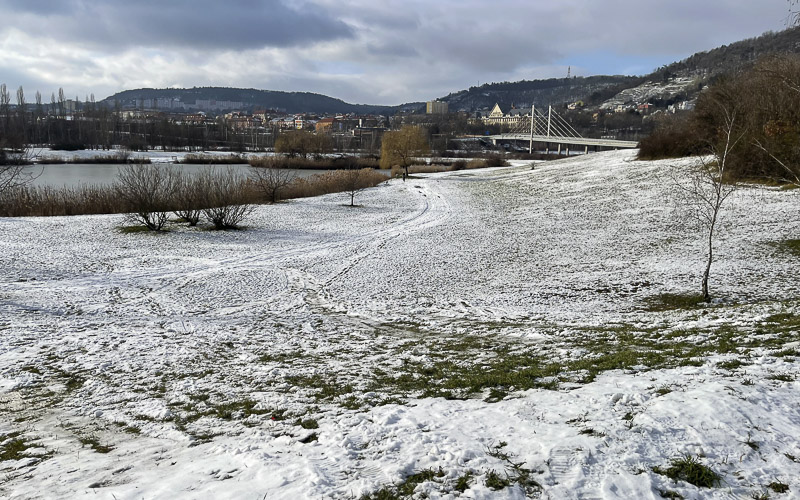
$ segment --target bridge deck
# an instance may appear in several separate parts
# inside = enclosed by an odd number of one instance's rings
[[[584,138],[578,137],[569,137],[551,136],[523,134],[500,134],[484,137],[494,140],[511,140],[530,141],[532,136],[533,142],[544,142],[558,144],[563,144],[585,146],[592,146],[622,148],[634,148],[638,147],[638,143],[634,141],[626,141],[607,139]]]

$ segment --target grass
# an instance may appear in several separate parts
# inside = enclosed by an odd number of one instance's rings
[[[80,443],[84,446],[89,446],[94,452],[102,454],[107,454],[115,448],[112,446],[103,444],[98,440],[96,436],[92,435],[90,436],[79,436],[78,439]]]
[[[706,303],[702,294],[679,294],[665,293],[649,298],[646,302],[646,306],[645,310],[649,312],[662,312],[676,310],[684,310],[695,309]]]
[[[121,226],[116,229],[122,234],[136,234],[141,233],[154,234],[158,234],[170,232],[167,228],[163,228],[159,231],[154,231],[143,225],[133,225],[129,226]]]
[[[474,476],[471,472],[467,472],[461,476],[459,476],[454,487],[455,490],[463,494],[469,488],[471,483]]]
[[[784,240],[776,241],[769,244],[780,252],[795,256],[796,257],[800,257],[800,239],[788,239]]]
[[[319,427],[317,420],[312,418],[313,419],[301,419],[303,420],[298,419],[295,425],[302,427],[304,429],[310,429],[308,430],[318,429]]]
[[[401,403],[408,398],[427,398],[466,399],[478,397],[489,403],[501,401],[512,393],[534,389],[554,390],[566,386],[591,383],[602,373],[613,370],[633,370],[640,372],[689,366],[703,366],[711,356],[723,355],[727,358],[717,364],[718,368],[731,370],[746,366],[753,350],[766,350],[776,356],[795,355],[795,350],[786,349],[785,344],[800,341],[800,315],[778,314],[752,326],[720,326],[664,330],[657,327],[620,324],[598,327],[579,327],[570,332],[568,345],[556,344],[557,350],[506,336],[467,335],[463,336],[438,335],[434,332],[408,331],[405,323],[398,326],[403,340],[392,348],[403,353],[397,364],[373,366],[355,376],[340,372],[289,376],[284,379],[312,401],[336,404],[341,407],[355,409],[387,403]],[[665,395],[676,388],[663,386],[652,389],[657,395]],[[794,374],[775,374],[772,379],[789,381],[794,379]],[[361,398],[364,392],[379,393],[377,398]],[[309,357],[315,366],[326,359]],[[282,361],[283,356],[272,355],[269,360]],[[381,325],[382,331],[393,326]]]
[[[29,442],[20,437],[20,433],[12,433],[2,437],[3,441],[0,441],[0,462],[12,460],[19,460],[25,457],[24,452],[31,447]]]
[[[508,476],[502,477],[500,474],[493,470],[492,470],[487,473],[485,481],[485,485],[492,490],[498,491],[504,489],[512,484],[511,480]]]
[[[445,476],[445,472],[441,468],[437,469],[429,468],[412,474],[406,477],[398,485],[384,487],[377,491],[370,494],[365,494],[360,497],[360,500],[392,500],[412,497],[417,486],[425,482],[440,480]]]
[[[667,477],[675,481],[681,480],[696,486],[709,488],[719,486],[721,482],[721,476],[700,462],[697,457],[687,455],[682,457],[671,460],[669,468],[664,469],[657,467],[653,467],[653,472]]]
[[[786,493],[790,490],[788,485],[778,481],[774,481],[767,485],[767,487],[774,492],[781,494]]]

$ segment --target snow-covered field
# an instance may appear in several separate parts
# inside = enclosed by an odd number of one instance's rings
[[[167,234],[122,233],[122,216],[0,219],[0,498],[239,499],[359,498],[411,494],[416,498],[548,498],[552,499],[745,498],[767,493],[773,498],[800,498],[800,385],[796,380],[800,354],[800,288],[796,257],[779,242],[800,239],[800,192],[758,187],[744,188],[726,203],[711,285],[719,301],[711,307],[659,308],[660,295],[697,293],[704,258],[701,239],[674,209],[668,171],[691,162],[633,162],[630,150],[541,164],[427,175],[405,182],[394,180],[360,195],[353,210],[342,194],[258,207],[243,231],[217,232],[174,225]],[[664,476],[672,458],[694,457],[722,477],[714,487],[700,487]]]

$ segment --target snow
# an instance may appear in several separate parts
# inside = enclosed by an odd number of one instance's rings
[[[0,461],[0,496],[11,498],[355,498],[401,482],[417,471],[441,468],[443,476],[416,486],[415,496],[435,498],[525,498],[519,483],[494,492],[485,483],[488,472],[513,473],[493,449],[499,446],[541,486],[541,498],[661,498],[659,491],[675,491],[687,498],[749,498],[777,482],[790,487],[782,499],[800,496],[800,399],[797,357],[777,352],[799,346],[795,335],[771,329],[777,315],[799,315],[795,257],[776,250],[772,243],[800,235],[798,192],[752,186],[740,190],[725,205],[711,284],[720,304],[692,310],[648,311],[647,301],[662,293],[696,293],[703,264],[702,239],[676,216],[668,171],[689,167],[695,160],[635,162],[627,150],[540,164],[426,175],[406,181],[394,180],[358,195],[359,208],[346,207],[343,194],[258,207],[243,231],[217,232],[174,225],[166,234],[121,233],[122,216],[1,219],[0,228],[0,439],[18,432],[30,446],[22,458]],[[690,362],[651,367],[644,364],[600,372],[593,381],[567,372],[540,381],[558,382],[556,388],[508,389],[502,400],[487,403],[485,391],[457,400],[401,390],[380,378],[441,362],[459,339],[487,339],[452,362],[487,369],[496,353],[522,352],[567,365],[624,342],[623,329],[654,348],[677,337],[687,346],[716,346],[726,331],[734,331],[735,349],[705,351]],[[718,487],[702,488],[669,479],[651,470],[685,454],[696,456],[724,478]],[[463,494],[453,487],[466,472],[474,474]],[[741,366],[723,370],[719,362],[742,362]],[[319,427],[297,425],[308,418]]]

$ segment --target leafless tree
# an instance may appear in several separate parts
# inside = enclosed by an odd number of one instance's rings
[[[243,220],[252,213],[255,207],[250,202],[251,196],[246,176],[239,174],[230,167],[220,172],[208,170],[201,174],[202,182],[206,183],[207,195],[207,208],[203,208],[203,213],[207,220],[213,224],[216,229],[237,229]]]
[[[687,183],[678,181],[681,205],[685,210],[686,215],[695,220],[703,230],[706,253],[706,261],[702,279],[702,294],[705,301],[710,302],[709,280],[712,265],[714,261],[714,242],[724,202],[737,190],[737,179],[732,177],[726,169],[730,154],[744,136],[744,132],[737,128],[737,110],[720,103],[719,110],[723,119],[723,126],[719,131],[718,146],[712,146],[712,156],[710,160],[702,159],[699,166],[693,170]]]
[[[189,226],[196,226],[200,219],[204,202],[207,198],[207,187],[208,183],[200,176],[191,176],[185,173],[178,173],[176,181],[176,188],[175,203],[178,208],[174,211],[175,215],[188,222]]]
[[[371,169],[367,168],[361,169],[352,168],[350,169],[341,171],[342,187],[344,192],[350,196],[350,206],[354,207],[354,200],[355,196],[366,188],[374,186],[374,176],[379,176],[383,177],[383,174],[378,173]]]
[[[21,138],[23,143],[27,143],[26,108],[26,102],[23,88],[21,85],[16,92],[17,108],[17,113],[20,119]]]
[[[789,8],[789,14],[787,18],[787,24],[790,26],[796,26],[800,25],[800,0],[788,0]]]
[[[11,97],[9,92],[5,83],[0,84],[0,115],[2,115],[3,125],[3,134],[7,136],[11,133],[10,126],[11,111],[10,109]]]
[[[280,200],[280,193],[295,180],[296,176],[291,170],[284,168],[277,168],[254,166],[250,169],[252,181],[271,203],[275,203]]]
[[[30,149],[25,149],[21,150],[13,148],[8,148],[5,139],[0,139],[0,194],[1,194],[30,182],[38,176],[28,169]]]
[[[129,211],[128,217],[132,222],[143,225],[153,231],[160,231],[168,221],[168,213],[171,209],[177,188],[177,181],[178,177],[173,167],[139,163],[124,166],[120,168],[116,188],[118,195]]]

